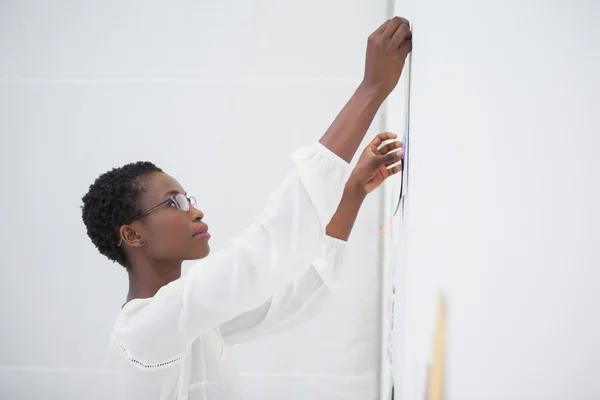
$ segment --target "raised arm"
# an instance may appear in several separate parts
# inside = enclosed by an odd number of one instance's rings
[[[374,57],[367,51],[367,66],[371,66],[358,93],[368,93],[370,97],[355,94],[320,142],[296,152],[293,158],[297,166],[272,195],[268,204],[252,225],[247,229],[224,250],[198,262],[185,276],[161,288],[153,298],[134,300],[126,305],[113,333],[114,339],[130,361],[142,366],[169,365],[178,361],[186,348],[200,335],[245,312],[258,307],[269,299],[274,292],[305,272],[314,260],[320,256],[326,228],[340,202],[348,174],[348,163],[362,139],[377,109],[397,81],[390,78],[389,67],[380,64],[394,64],[397,75],[402,71],[391,50],[382,51],[385,43],[401,43],[395,33],[387,38],[370,41],[369,46],[377,45]],[[401,30],[394,19],[378,30],[383,34],[396,25],[394,32]],[[366,109],[359,104],[367,99],[369,104]]]
[[[366,54],[365,71],[363,81],[329,128],[320,140],[322,144],[347,162],[350,162],[361,143],[367,130],[379,108],[397,84],[404,66],[405,60],[412,48],[412,36],[407,19],[395,17],[387,21],[369,36]]]
[[[381,185],[385,179],[401,170],[399,161],[402,154],[400,141],[390,141],[397,138],[395,134],[384,133],[377,136],[362,153],[347,183],[340,203],[326,230],[327,235],[323,243],[321,256],[315,260],[301,278],[277,292],[266,302],[257,308],[247,312],[221,325],[221,332],[226,344],[231,345],[281,332],[302,324],[316,317],[329,303],[335,288],[344,274],[344,264],[346,241],[349,237],[361,206],[366,195]],[[392,142],[383,145],[387,140]]]

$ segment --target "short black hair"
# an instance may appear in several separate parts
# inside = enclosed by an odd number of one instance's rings
[[[129,269],[129,263],[122,247],[118,246],[120,235],[119,231],[121,226],[127,224],[141,212],[139,201],[140,195],[147,190],[148,175],[154,172],[162,172],[162,170],[152,163],[145,161],[140,161],[115,168],[99,176],[89,188],[88,192],[83,196],[82,217],[89,237],[101,254]]]

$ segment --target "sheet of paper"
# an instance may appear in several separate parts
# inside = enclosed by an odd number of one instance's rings
[[[410,118],[410,105],[411,97],[410,99],[411,89],[411,73],[412,55],[409,55],[408,59],[406,63],[405,71],[406,75],[405,99],[405,124],[404,141],[403,139],[404,147],[403,172],[403,176],[402,183],[403,185],[402,196],[406,196],[408,193],[408,171],[409,165],[408,160],[409,160]]]
[[[409,55],[403,72],[405,75],[405,111],[404,109],[405,117],[405,123],[403,139],[402,139],[404,151],[404,156],[402,160],[402,171],[400,193],[394,213],[396,216],[400,211],[400,215],[403,215],[404,202],[405,198],[408,193],[409,148],[410,143],[410,97],[411,75],[411,65],[412,55]]]
[[[389,112],[386,116],[386,130],[398,133],[399,139],[405,147],[404,156],[402,161],[403,171],[387,182],[384,194],[385,198],[384,221],[381,229],[384,251],[383,257],[384,263],[383,296],[382,341],[381,400],[395,399],[404,400],[402,392],[405,391],[406,382],[402,379],[402,371],[404,367],[405,318],[406,286],[406,256],[407,232],[404,226],[404,200],[407,187],[406,181],[408,162],[407,152],[408,138],[408,121],[410,89],[410,76],[411,62],[409,57],[406,62],[400,83],[388,102]]]

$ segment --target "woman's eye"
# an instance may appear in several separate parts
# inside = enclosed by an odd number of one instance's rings
[[[170,207],[174,207],[177,208],[177,205],[175,201],[174,200],[170,200],[168,203],[169,208]]]

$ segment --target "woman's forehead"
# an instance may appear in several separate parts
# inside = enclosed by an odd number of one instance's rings
[[[157,172],[151,174],[148,178],[148,187],[142,198],[142,203],[151,202],[160,202],[173,195],[179,193],[185,193],[185,191],[176,179],[164,173]]]

